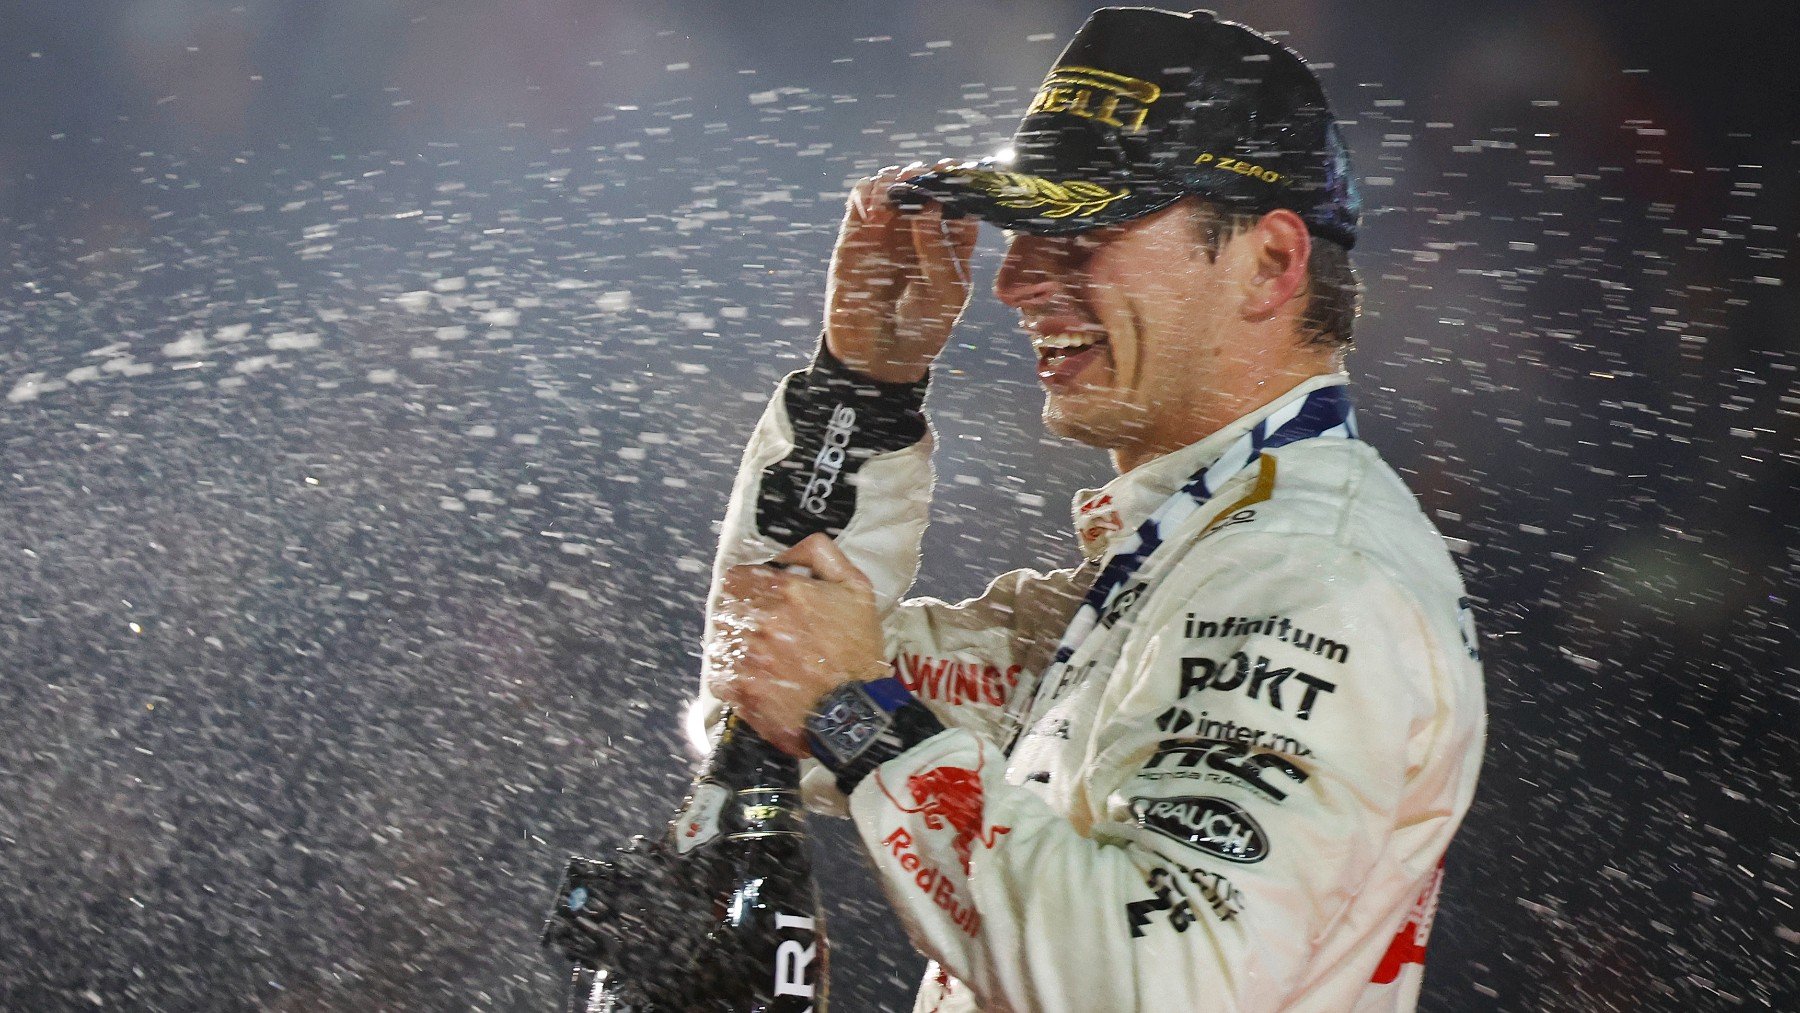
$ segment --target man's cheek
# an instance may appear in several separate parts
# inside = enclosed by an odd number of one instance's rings
[[[1111,387],[1123,391],[1134,388],[1141,372],[1145,350],[1143,343],[1147,328],[1143,309],[1135,299],[1128,297],[1122,300],[1114,317],[1120,321],[1116,338],[1109,333],[1108,351],[1112,367]]]

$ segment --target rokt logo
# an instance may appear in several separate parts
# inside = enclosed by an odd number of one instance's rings
[[[1333,693],[1337,685],[1291,667],[1273,668],[1266,657],[1258,656],[1253,660],[1243,652],[1236,652],[1223,661],[1202,657],[1190,657],[1181,659],[1180,697],[1185,698],[1195,693],[1207,690],[1228,692],[1242,689],[1250,699],[1261,700],[1265,688],[1267,705],[1278,711],[1285,711],[1281,690],[1284,683],[1291,679],[1305,687],[1292,711],[1302,721],[1309,720],[1320,693]]]

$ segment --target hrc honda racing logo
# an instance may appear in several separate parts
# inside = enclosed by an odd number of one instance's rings
[[[828,508],[827,500],[835,488],[847,459],[848,448],[856,427],[856,412],[848,405],[838,405],[833,411],[824,433],[823,445],[813,461],[813,469],[803,490],[800,504],[803,510],[815,516],[822,516]]]
[[[1309,779],[1310,773],[1278,753],[1253,748],[1248,742],[1222,739],[1169,739],[1159,743],[1157,751],[1139,772],[1139,777],[1148,780],[1189,778],[1243,787],[1278,803],[1286,799],[1292,790]]]

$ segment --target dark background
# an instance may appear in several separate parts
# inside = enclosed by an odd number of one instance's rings
[[[0,889],[0,1007],[10,1010],[546,1010],[559,982],[533,940],[560,857],[660,827],[689,773],[679,706],[692,687],[703,576],[738,450],[770,387],[815,341],[825,263],[848,180],[890,162],[993,151],[1088,6],[1070,3],[610,3],[591,0],[0,3]],[[1800,757],[1795,633],[1796,233],[1800,226],[1793,3],[1219,1],[1222,14],[1277,32],[1323,67],[1372,206],[1357,261],[1371,291],[1352,362],[1364,427],[1454,542],[1482,616],[1492,720],[1483,788],[1452,854],[1422,1008],[1436,1011],[1800,1009]],[[1100,456],[1044,437],[1026,343],[987,297],[968,315],[933,390],[942,483],[921,591],[967,595],[1002,568],[1070,561],[1065,495],[1106,476]],[[819,831],[833,912],[835,1008],[905,1010],[919,967],[838,826]]]

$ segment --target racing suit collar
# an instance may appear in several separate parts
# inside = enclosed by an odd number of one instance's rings
[[[1148,516],[1199,471],[1215,463],[1233,443],[1260,422],[1287,405],[1319,389],[1348,383],[1348,375],[1341,372],[1312,376],[1259,409],[1245,415],[1199,441],[1145,463],[1117,477],[1099,489],[1080,490],[1073,499],[1072,512],[1077,541],[1087,559],[1099,559],[1108,552],[1116,540],[1133,533]]]

